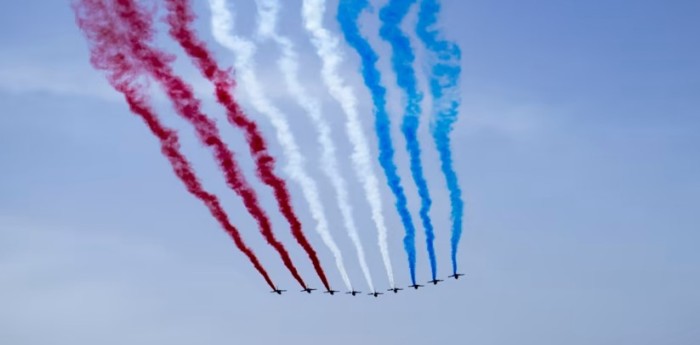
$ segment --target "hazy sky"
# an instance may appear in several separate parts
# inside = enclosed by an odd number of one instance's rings
[[[227,189],[208,152],[197,145],[192,129],[178,119],[161,93],[154,89],[154,102],[165,122],[181,130],[183,146],[206,186],[217,194],[280,286],[292,292],[274,296],[201,204],[176,179],[153,137],[88,61],[88,49],[66,1],[4,1],[0,7],[0,305],[0,344],[277,344],[281,342],[316,344],[583,344],[690,345],[700,343],[700,133],[700,3],[696,1],[476,1],[444,0],[442,23],[448,36],[458,41],[464,52],[461,115],[453,136],[456,166],[468,205],[459,262],[466,279],[378,298],[302,294],[273,251],[265,245],[238,198]],[[326,92],[318,73],[320,64],[300,24],[300,0],[285,0],[284,31],[295,40],[304,59],[304,82],[318,94],[333,125],[375,284],[382,290],[388,288],[366,203],[348,165],[349,145],[343,131],[342,113]],[[177,70],[192,82],[255,186],[276,227],[310,286],[321,287],[299,247],[293,243],[268,191],[255,180],[241,134],[227,124],[207,85],[176,46],[161,34],[159,45],[178,55]],[[258,71],[278,105],[287,112],[328,205],[334,205],[329,184],[318,169],[318,153],[310,123],[278,82],[275,46],[265,44],[258,55]],[[432,143],[424,125],[421,134],[428,182],[435,201],[432,217],[436,226],[439,276],[449,275],[449,204]],[[389,189],[381,186],[397,283],[409,285],[406,258],[401,246],[402,232]],[[343,44],[346,61],[342,69],[363,103],[364,124],[376,155],[369,93],[363,88],[355,52]],[[401,98],[389,69],[387,45],[378,39],[376,13],[363,17],[364,31],[383,54],[380,64],[390,91],[392,116],[398,122]],[[296,207],[336,289],[343,286],[330,255],[315,232],[299,188],[290,184]],[[331,229],[343,252],[355,286],[366,291],[350,242],[339,222]],[[209,31],[207,3],[198,0],[198,29],[223,65],[231,66],[233,57],[216,45]],[[416,224],[418,199],[409,177],[403,138],[394,127],[399,162]],[[235,0],[238,31],[250,35],[255,23],[253,0]],[[418,237],[418,278],[423,282],[430,277],[421,233]],[[283,161],[273,130],[263,117],[251,112],[260,122],[275,154]],[[336,34],[335,1],[329,1],[326,23]],[[328,206],[329,218],[339,219],[337,208]],[[384,181],[377,162],[374,172]],[[371,1],[378,10],[385,2]]]

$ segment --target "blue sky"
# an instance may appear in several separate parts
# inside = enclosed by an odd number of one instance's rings
[[[66,2],[33,0],[0,4],[0,238],[0,344],[129,344],[260,343],[406,344],[447,342],[477,344],[697,344],[700,340],[700,255],[696,245],[700,239],[700,134],[700,27],[697,1],[590,1],[586,2],[444,1],[443,25],[463,49],[462,113],[453,136],[456,166],[467,201],[466,220],[459,260],[467,279],[377,299],[291,293],[281,297],[267,293],[267,288],[202,206],[186,193],[159,152],[157,143],[88,61],[88,50]],[[154,102],[167,123],[181,130],[184,148],[208,188],[217,192],[280,286],[296,291],[294,282],[260,237],[236,197],[229,192],[206,151],[197,146],[191,129],[174,116],[163,96],[154,89]],[[221,109],[211,100],[210,89],[173,44],[161,36],[160,45],[179,55],[178,70],[192,82],[244,166],[307,281],[320,286],[298,247],[294,247],[267,191],[254,180],[240,133],[226,125]],[[319,63],[300,24],[300,0],[287,1],[284,23],[305,58],[306,84],[324,98],[343,157],[350,153],[338,108],[325,92],[318,74]],[[425,150],[426,174],[435,203],[432,215],[436,226],[439,275],[449,272],[449,245],[447,196],[425,125],[420,138]],[[292,125],[314,168],[316,149],[303,116],[282,88],[275,87],[274,46],[263,46],[259,56],[260,73],[278,104],[297,119]],[[366,205],[351,174],[346,175],[357,193],[352,195],[376,286],[387,288]],[[409,278],[400,241],[402,233],[388,189],[382,191],[390,229],[390,244],[397,281],[405,285]],[[378,40],[376,12],[363,18],[364,31],[384,54],[380,63],[390,90],[392,116],[398,119],[401,102],[388,64],[388,46]],[[354,52],[346,46],[343,72],[363,102],[366,132],[371,134],[370,98],[362,85]],[[233,58],[215,44],[208,30],[209,11],[200,4],[198,28],[223,64],[231,65]],[[342,247],[355,285],[363,285],[349,241],[339,225],[334,235]],[[415,222],[419,199],[410,183],[406,153],[399,149],[398,163],[406,185]],[[309,226],[308,232],[336,286],[342,286],[330,256]],[[290,188],[304,223],[312,223],[298,189]],[[418,250],[418,280],[430,277],[424,250]],[[252,33],[256,18],[240,15],[239,32]],[[258,118],[276,154],[281,154],[270,125]],[[237,13],[254,13],[252,0],[235,1]],[[326,24],[339,34],[333,18],[336,1],[330,1]],[[311,170],[323,186],[329,205],[333,196],[319,171]],[[395,127],[396,147],[404,147]],[[377,11],[385,1],[372,1]]]

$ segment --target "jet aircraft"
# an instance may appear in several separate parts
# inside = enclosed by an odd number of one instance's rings
[[[464,274],[456,273],[447,277],[457,279],[459,279],[460,276],[464,276]]]
[[[280,295],[283,293],[281,292],[286,292],[286,290],[276,289],[276,288],[270,292],[272,293],[276,293]]]
[[[428,283],[432,283],[433,285],[437,285],[438,282],[442,282],[443,280],[438,279],[434,279],[430,281],[428,281]]]
[[[353,290],[351,291],[345,293],[347,294],[351,294],[349,295],[355,296],[360,293],[361,293],[361,291],[357,291]]]
[[[339,291],[335,290],[330,289],[330,290],[325,291],[324,293],[329,293],[327,294],[333,295]]]
[[[317,289],[311,288],[306,288],[302,290],[301,291],[301,292],[305,292],[309,294],[313,291]]]
[[[386,290],[388,291],[391,291],[395,293],[395,294],[399,292],[397,291],[403,290],[403,289],[395,287],[390,289]]]
[[[417,290],[419,287],[423,287],[423,285],[415,284],[411,285],[408,287],[413,288]]]
[[[374,291],[376,292],[369,293],[367,294],[375,297],[375,298],[378,297],[378,296],[384,294],[379,292],[378,292]]]

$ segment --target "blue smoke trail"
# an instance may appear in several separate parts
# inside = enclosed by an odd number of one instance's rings
[[[412,65],[415,58],[409,39],[402,31],[400,26],[410,7],[417,1],[413,0],[392,0],[381,9],[379,14],[382,24],[380,30],[380,37],[391,45],[393,54],[391,60],[392,66],[397,78],[397,83],[404,91],[407,97],[401,129],[406,141],[406,145],[410,158],[410,169],[421,200],[420,215],[426,236],[426,241],[432,275],[432,279],[436,279],[436,261],[434,249],[434,234],[429,212],[432,203],[428,189],[427,183],[424,177],[420,155],[420,147],[417,137],[419,122],[419,116],[421,112],[420,103],[423,95],[418,91],[415,72]]]
[[[431,54],[430,69],[430,89],[434,102],[434,115],[432,129],[433,138],[438,151],[441,162],[441,169],[445,177],[447,186],[450,194],[452,226],[451,243],[451,255],[453,274],[457,274],[457,263],[456,258],[458,245],[462,231],[463,208],[464,204],[460,187],[454,170],[450,146],[450,134],[453,124],[457,119],[459,106],[461,102],[458,87],[461,70],[461,50],[454,42],[448,41],[440,37],[441,33],[435,26],[440,8],[439,0],[422,0],[419,11],[416,31],[417,35]]]
[[[362,73],[365,84],[371,93],[374,106],[375,120],[375,130],[378,138],[379,148],[379,161],[386,177],[390,188],[396,199],[395,205],[405,230],[405,235],[403,241],[408,258],[410,275],[412,284],[416,284],[415,275],[415,228],[409,211],[407,207],[407,201],[394,160],[394,149],[391,138],[390,127],[390,118],[386,110],[386,90],[381,83],[381,76],[376,64],[378,58],[377,54],[366,39],[361,35],[358,24],[358,19],[361,13],[369,7],[368,0],[340,0],[337,16],[345,39],[360,55],[362,63]]]

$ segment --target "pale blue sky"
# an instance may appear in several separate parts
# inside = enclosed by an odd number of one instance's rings
[[[0,5],[0,308],[0,344],[276,344],[282,342],[317,344],[417,344],[449,342],[459,344],[642,344],[689,345],[700,343],[700,155],[700,26],[698,1],[443,1],[445,32],[460,43],[464,53],[463,108],[453,136],[456,167],[467,199],[466,220],[459,260],[466,279],[379,298],[299,294],[273,295],[200,204],[185,191],[160,154],[156,141],[89,63],[87,48],[66,1],[7,1]],[[208,153],[197,145],[190,129],[176,117],[157,91],[154,102],[167,123],[182,130],[183,146],[208,188],[216,192],[282,289],[299,290],[272,251],[264,244],[238,199],[227,190]],[[161,36],[160,45],[179,55],[178,70],[192,82],[240,160],[309,284],[320,287],[301,251],[292,242],[267,190],[254,180],[240,133],[226,124],[207,86],[173,43]],[[319,62],[299,23],[300,0],[285,1],[285,32],[293,37],[305,59],[305,83],[323,97],[343,158],[350,154],[340,113],[318,78]],[[278,104],[294,118],[293,128],[308,155],[310,169],[321,185],[330,206],[333,194],[317,168],[316,146],[307,121],[277,82],[274,46],[262,46],[258,61],[260,73]],[[448,202],[434,151],[424,126],[421,138],[425,151],[426,173],[435,201],[433,220],[436,225],[439,272],[444,277],[449,271]],[[356,181],[348,172],[356,213],[376,286],[388,288],[366,206]],[[398,283],[408,285],[406,262],[400,243],[402,232],[387,188],[382,191],[390,230],[390,246]],[[344,45],[343,75],[352,83],[363,104],[367,134],[372,134],[371,100],[362,85],[355,53]],[[290,185],[297,208],[336,288],[342,285],[329,254],[311,228],[309,214],[296,186]],[[366,290],[350,243],[339,224],[334,231],[357,289]],[[232,57],[215,44],[208,30],[209,11],[198,1],[198,28],[224,65],[231,65]],[[237,13],[245,13],[237,27],[243,34],[251,33],[255,23],[253,0],[237,0]],[[400,99],[385,54],[380,64],[390,89],[392,116],[399,118]],[[401,149],[398,160],[409,193],[411,209],[417,222],[417,196],[410,182],[405,152]],[[378,39],[376,14],[364,17],[365,32],[384,54],[389,48]],[[418,280],[428,280],[429,270],[419,234]],[[268,122],[258,117],[276,155],[281,153]],[[337,33],[335,2],[330,0],[326,23]],[[329,206],[329,216],[338,219],[338,210]],[[404,145],[396,130],[397,148]],[[372,1],[378,9],[385,1]]]

